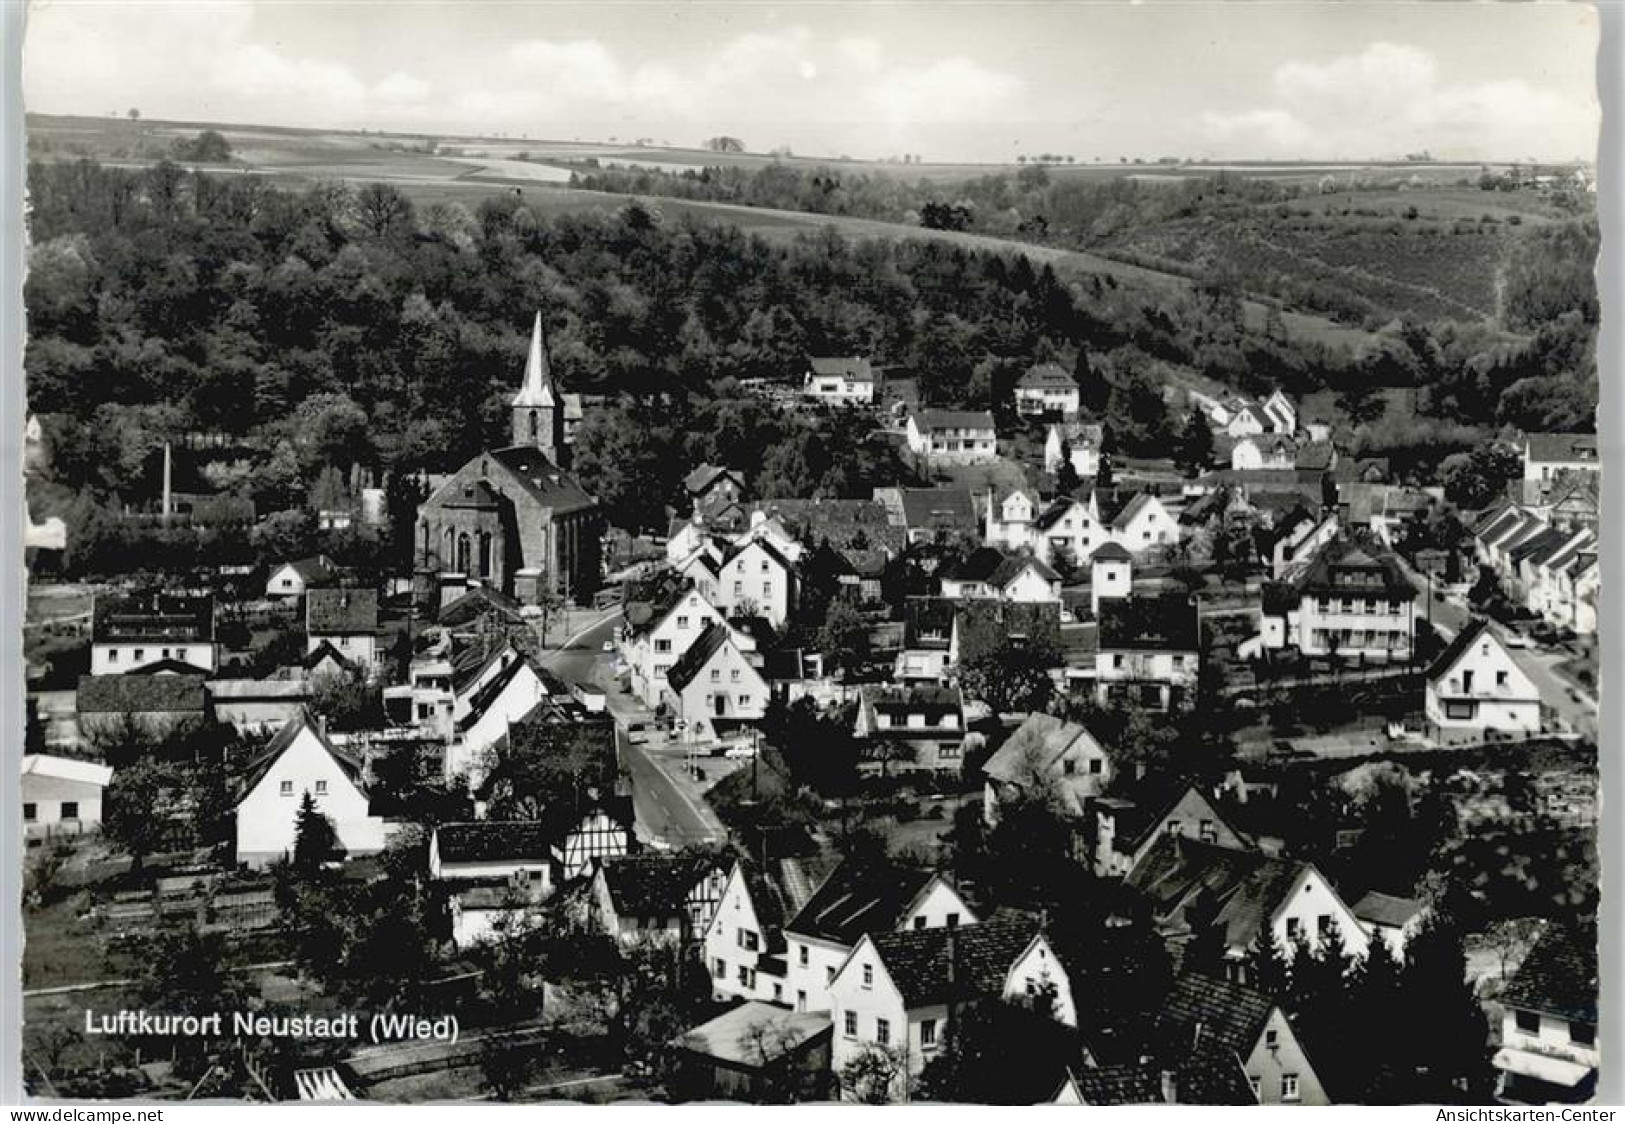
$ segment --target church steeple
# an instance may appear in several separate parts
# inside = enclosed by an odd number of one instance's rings
[[[554,392],[544,339],[542,314],[538,312],[535,316],[523,384],[512,402],[512,435],[514,445],[532,446],[540,449],[557,465],[561,449],[561,421],[558,399]]]

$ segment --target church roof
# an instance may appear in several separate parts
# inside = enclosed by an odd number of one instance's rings
[[[493,457],[514,473],[537,501],[557,513],[591,507],[597,502],[572,478],[564,473],[539,449],[531,446],[515,446],[491,451],[489,455]]]
[[[534,322],[523,385],[511,404],[515,407],[553,407],[557,404],[553,390],[551,374],[544,346],[541,312],[537,312]]]

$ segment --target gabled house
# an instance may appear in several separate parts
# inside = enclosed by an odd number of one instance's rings
[[[566,693],[567,689],[557,678],[535,666],[529,659],[509,649],[493,674],[482,676],[476,689],[455,696],[453,706],[454,726],[453,739],[447,750],[446,768],[449,775],[467,773],[476,784],[483,772],[488,751],[509,734],[509,730],[546,698]]]
[[[1250,471],[1264,469],[1291,469],[1295,467],[1297,449],[1295,443],[1286,436],[1259,434],[1240,437],[1234,441],[1230,451],[1230,467],[1237,471]]]
[[[1039,652],[1059,652],[1061,604],[1050,601],[1038,602],[979,600],[954,602],[952,634],[949,647],[949,665],[953,668],[962,667],[1007,646],[1024,646]]]
[[[1339,533],[1339,520],[1334,511],[1318,517],[1303,509],[1298,509],[1277,521],[1271,530],[1273,540],[1270,550],[1270,560],[1273,576],[1279,579],[1304,566],[1329,543],[1337,538]]]
[[[1243,978],[1247,953],[1262,933],[1288,951],[1301,941],[1314,949],[1335,926],[1347,950],[1358,958],[1370,944],[1368,934],[1328,880],[1310,863],[1202,842],[1180,833],[1165,831],[1124,878],[1124,885],[1146,901],[1169,948],[1178,952],[1204,927],[1217,926],[1223,944],[1230,976]]]
[[[376,588],[310,588],[306,594],[306,651],[311,654],[327,643],[370,675],[379,663],[379,602]]]
[[[895,661],[893,679],[904,686],[946,683],[950,672],[950,650],[954,633],[955,602],[944,598],[911,598],[905,603],[902,645]]]
[[[1109,755],[1090,731],[1082,725],[1039,712],[1029,716],[981,767],[985,778],[983,816],[990,827],[998,822],[1001,807],[1025,800],[1042,800],[1050,796],[1060,804],[1056,810],[1073,820],[1082,820],[1088,799],[1099,795],[1114,776]]]
[[[866,747],[882,742],[900,742],[909,748],[910,757],[900,771],[915,770],[958,773],[962,767],[966,732],[962,697],[957,688],[938,686],[905,687],[864,685],[859,690],[855,735]]]
[[[1194,704],[1200,664],[1199,619],[1196,607],[1180,594],[1113,600],[1100,602],[1095,674],[1097,699],[1103,704],[1124,704],[1144,709],[1165,711],[1185,709]]]
[[[1587,1102],[1594,1095],[1600,1056],[1597,1040],[1598,955],[1596,926],[1549,923],[1498,997],[1503,1013],[1500,1047],[1492,1062],[1500,1074],[1496,1096],[1504,1104],[1575,1104]]]
[[[1264,649],[1294,647],[1305,656],[1330,656],[1374,662],[1399,662],[1411,658],[1417,591],[1393,561],[1346,537],[1328,541],[1312,558],[1287,571],[1279,582],[1266,584],[1262,593],[1261,642]]]
[[[681,1035],[669,1045],[675,1068],[675,1084],[693,1097],[734,1101],[741,1104],[798,1103],[827,1100],[831,1082],[830,1061],[831,1025],[822,1014],[793,1012],[763,1001],[751,1000],[737,1005]]]
[[[1050,424],[1047,429],[1044,450],[1044,467],[1046,472],[1053,474],[1058,472],[1063,462],[1069,460],[1079,478],[1093,478],[1098,474],[1103,442],[1103,428],[1099,424],[1062,421]]]
[[[1350,907],[1372,941],[1383,940],[1398,962],[1403,963],[1405,949],[1411,939],[1422,927],[1430,913],[1426,903],[1417,899],[1370,891]]]
[[[28,839],[78,833],[96,828],[101,824],[103,795],[112,778],[113,770],[105,765],[52,755],[29,754],[22,756],[20,795],[24,836]]]
[[[1596,473],[1601,471],[1598,440],[1596,434],[1554,433],[1533,433],[1525,435],[1523,443],[1523,477],[1526,481],[1553,482],[1565,473],[1575,472]]]
[[[928,464],[968,464],[989,463],[997,458],[997,444],[994,420],[989,412],[939,409],[923,409],[910,416],[906,426],[906,439],[909,450]]]
[[[829,988],[849,954],[865,934],[905,929],[950,928],[976,924],[979,917],[949,881],[940,874],[887,861],[856,861],[847,859],[834,868],[784,927],[787,962],[787,998],[797,1010],[817,1011],[830,1009]]]
[[[872,499],[884,506],[892,525],[902,528],[909,544],[973,539],[981,532],[975,502],[970,489],[961,487],[911,488],[875,488]]]
[[[1181,535],[1179,522],[1157,496],[1145,491],[1124,496],[1121,492],[1097,503],[1099,517],[1108,529],[1112,538],[1138,557],[1154,552],[1159,552],[1178,544]]]
[[[162,661],[177,661],[205,674],[213,674],[219,665],[214,625],[214,603],[212,598],[151,593],[126,596],[98,595],[92,609],[90,675],[97,676],[125,674]]]
[[[1270,997],[1243,984],[1187,972],[1179,977],[1161,1005],[1154,1034],[1161,1055],[1173,1062],[1198,1050],[1222,1051],[1238,1059],[1259,1104],[1287,1104],[1324,1105],[1332,1103],[1303,1046],[1282,1009]]]
[[[317,808],[333,823],[340,848],[346,857],[365,856],[382,850],[387,839],[384,819],[371,815],[362,762],[335,747],[308,713],[289,722],[235,780],[235,861],[258,869],[292,853],[296,836],[297,812],[305,793],[312,795]]]
[[[809,368],[804,377],[803,393],[814,400],[839,404],[868,405],[874,403],[876,392],[876,378],[870,361],[867,357],[849,356],[845,357],[810,357]]]
[[[760,657],[749,637],[724,623],[711,621],[667,673],[667,688],[662,697],[670,712],[685,723],[684,737],[698,741],[720,738],[762,720],[771,694],[759,667]]]
[[[1022,602],[1061,601],[1061,576],[1040,560],[1024,553],[1008,554],[991,547],[982,547],[973,551],[942,576],[942,596],[951,599],[988,598]]]
[[[1253,841],[1227,822],[1213,801],[1194,785],[1186,783],[1169,792],[1154,790],[1137,791],[1130,796],[1101,797],[1090,801],[1095,830],[1094,865],[1096,876],[1124,878],[1136,869],[1163,836],[1177,836],[1235,850],[1253,850]]]
[[[669,585],[652,590],[650,599],[639,597],[628,601],[618,643],[632,693],[642,705],[651,709],[659,705],[668,687],[667,678],[672,667],[708,626],[725,623],[723,614],[696,590],[683,584]]]
[[[930,928],[875,932],[862,936],[838,970],[830,986],[831,1013],[834,1030],[831,1064],[836,1075],[871,1049],[883,1049],[901,1056],[891,1099],[902,1100],[908,1083],[945,1047],[959,1017],[969,1007],[988,1002],[1028,1000],[1045,993],[1052,996],[1055,1021],[1075,1028],[1077,1020],[1070,978],[1034,918],[1022,918],[952,928]],[[843,1088],[842,1095],[851,1098],[856,1091]]]
[[[1055,415],[1065,418],[1076,417],[1080,408],[1080,389],[1074,377],[1056,363],[1040,363],[1029,367],[1015,382],[1013,392],[1015,413],[1023,417],[1041,417]]]
[[[758,1000],[783,1006],[788,1003],[786,945],[783,929],[787,908],[785,896],[757,863],[737,858],[730,868],[713,917],[703,933],[703,959],[710,975],[713,997],[718,1000]]]
[[[1542,728],[1540,691],[1484,618],[1474,618],[1461,630],[1425,673],[1425,708],[1428,719],[1442,730],[1471,730],[1504,734],[1535,734]]]
[[[776,629],[783,628],[794,605],[796,571],[793,563],[766,536],[746,536],[734,544],[696,551],[677,571],[693,583],[701,595],[727,615],[761,616]]]
[[[1094,549],[1111,539],[1110,529],[1102,524],[1095,492],[1091,488],[1081,496],[1059,496],[1032,519],[1030,546],[1034,555],[1053,567],[1080,563],[1091,555]]]
[[[687,474],[684,479],[684,488],[694,511],[704,513],[708,522],[712,521],[712,514],[724,508],[743,504],[748,498],[748,489],[743,473],[730,467],[703,463]]]
[[[310,588],[330,583],[336,576],[336,570],[331,561],[324,556],[319,555],[286,562],[272,569],[265,587],[265,598],[272,600],[295,600],[303,595]]]
[[[596,928],[626,945],[643,942],[685,944],[699,940],[714,917],[728,872],[712,859],[687,855],[628,855],[623,857],[602,859],[593,864],[589,893],[590,913]]]

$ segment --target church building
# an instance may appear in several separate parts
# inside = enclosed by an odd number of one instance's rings
[[[506,592],[524,603],[536,603],[548,591],[574,602],[589,603],[601,580],[601,542],[605,520],[597,501],[559,467],[565,446],[563,397],[552,386],[539,313],[534,324],[523,385],[513,400],[511,410],[512,446],[482,452],[449,477],[419,506],[415,542],[418,572],[425,576],[458,577],[469,583],[482,583]]]

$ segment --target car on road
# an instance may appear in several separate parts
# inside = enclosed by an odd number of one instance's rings
[[[744,758],[748,759],[756,756],[757,750],[753,745],[747,744],[729,747],[724,753],[724,757],[733,759]]]
[[[629,722],[626,727],[627,739],[630,744],[646,744],[649,740],[649,732],[646,724],[641,722]]]
[[[1508,628],[1503,640],[1505,647],[1512,649],[1527,649],[1531,646],[1529,638],[1522,633]]]
[[[615,651],[615,646],[613,640],[604,640],[601,646],[601,652],[610,653]]]

